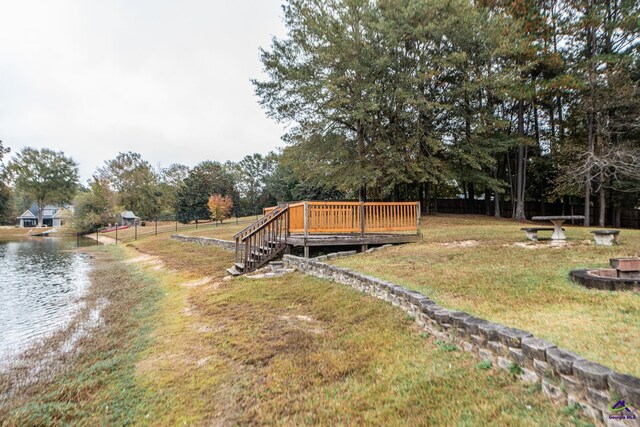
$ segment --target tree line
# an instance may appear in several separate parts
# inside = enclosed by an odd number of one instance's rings
[[[78,164],[62,152],[45,149],[25,148],[3,167],[0,186],[0,224],[16,224],[16,217],[35,203],[38,207],[38,223],[42,224],[42,210],[46,204],[74,204],[73,224],[78,231],[91,231],[117,222],[117,215],[126,210],[132,211],[143,220],[177,221],[187,223],[198,220],[221,220],[231,215],[242,217],[261,214],[264,207],[274,205],[279,201],[337,196],[301,182],[278,153],[248,155],[238,162],[204,161],[193,167],[177,164],[155,168],[138,153],[130,152],[121,153],[98,168],[85,186],[79,182]],[[9,149],[3,149],[0,141],[0,162]]]
[[[286,155],[297,160],[291,163],[301,178],[365,199],[428,199],[434,197],[482,198],[493,203],[498,216],[501,204],[510,203],[516,220],[524,220],[524,202],[565,200],[597,206],[602,227],[605,207],[637,207],[640,194],[640,64],[639,60],[640,2],[625,0],[288,0],[283,7],[287,36],[273,39],[271,46],[260,51],[267,78],[253,81],[257,95],[270,116],[288,125]],[[587,209],[585,224],[591,223]]]

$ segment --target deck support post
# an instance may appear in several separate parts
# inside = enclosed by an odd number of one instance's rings
[[[416,220],[417,234],[420,234],[421,213],[421,206],[419,201],[417,204],[417,215]]]
[[[304,246],[304,258],[309,258],[310,256],[309,250],[309,246]]]
[[[366,252],[368,250],[368,246],[367,244],[363,244],[362,246],[361,244],[361,252]]]

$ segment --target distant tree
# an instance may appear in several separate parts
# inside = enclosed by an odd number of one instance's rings
[[[215,194],[210,196],[208,202],[208,207],[211,214],[211,219],[222,222],[225,219],[230,217],[233,206],[233,201],[231,197],[227,196],[223,196],[219,194]]]
[[[47,148],[40,150],[28,147],[20,151],[12,161],[8,163],[7,170],[10,178],[14,184],[16,189],[22,191],[30,197],[38,206],[38,224],[42,226],[43,209],[47,203],[68,203],[74,198],[78,188],[78,165],[74,160],[66,156],[61,152],[56,152]]]
[[[116,221],[116,216],[119,212],[116,204],[117,196],[115,192],[111,189],[108,180],[95,178],[90,184],[89,191],[78,194],[74,201],[75,209],[73,222],[77,231],[82,232],[88,232]]]
[[[159,217],[166,220],[170,219],[173,220],[175,217],[175,210],[177,199],[177,194],[179,189],[183,183],[184,179],[188,176],[189,168],[184,165],[175,163],[170,165],[169,167],[163,168],[159,171],[159,191],[161,195],[158,201],[160,212]]]
[[[2,162],[4,155],[10,152],[10,149],[4,147],[2,142],[0,139],[0,224],[11,224],[14,222],[12,205],[13,203],[13,193],[10,187],[5,184],[6,177],[2,167]]]
[[[273,172],[275,165],[270,156],[266,156],[256,153],[256,154],[245,156],[241,161],[234,165],[234,174],[236,178],[236,186],[239,192],[243,206],[243,212],[249,215],[259,213],[267,200],[263,197],[266,186],[267,179]]]
[[[189,171],[188,175],[184,180],[177,193],[176,202],[176,219],[184,224],[194,220],[210,219],[210,213],[208,207],[209,196],[213,194],[218,194],[231,197],[235,205],[237,201],[237,193],[235,189],[233,175],[223,167],[219,162],[205,161],[199,164]]]
[[[117,193],[118,199],[118,204],[131,211],[142,218],[149,219],[156,218],[160,212],[158,200],[162,194],[159,187],[158,178],[150,163],[143,159],[139,153],[127,152],[118,154],[115,159],[105,161],[105,165],[97,170],[96,177],[101,180],[107,180]]]
[[[161,169],[160,174],[160,181],[172,187],[176,188],[180,186],[189,173],[189,167],[185,165],[175,163],[165,168]]]
[[[22,190],[10,187],[12,194],[12,211],[14,216],[18,216],[26,210],[30,208],[33,203],[33,199],[27,194]]]
[[[291,167],[283,162],[283,156],[274,154],[270,156],[274,165],[273,172],[265,179],[265,191],[267,195],[269,205],[273,205],[279,202],[291,201],[294,200],[292,193],[292,191],[299,181],[298,177]]]
[[[10,150],[7,146],[6,149],[3,145],[3,143],[0,139],[0,162],[2,162],[4,155],[10,152]]]
[[[15,223],[15,218],[13,208],[12,210],[13,195],[10,187],[6,185],[2,182],[0,182],[0,224],[11,224]]]

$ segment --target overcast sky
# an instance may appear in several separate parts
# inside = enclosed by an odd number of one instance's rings
[[[281,0],[38,0],[0,0],[0,139],[15,152],[26,146],[61,150],[79,162],[83,184],[104,160],[114,158],[119,151],[136,151],[155,166],[177,162],[192,166],[203,160],[238,160],[253,152],[266,153],[282,144],[283,127],[270,120],[257,102],[250,79],[263,76],[258,47],[268,47],[272,36],[282,36],[285,32],[281,19]]]

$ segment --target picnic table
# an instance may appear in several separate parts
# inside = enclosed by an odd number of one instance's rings
[[[564,243],[566,239],[562,226],[565,221],[572,220],[583,220],[586,218],[581,215],[568,215],[566,216],[536,216],[532,217],[532,221],[550,221],[554,226],[554,231],[551,238],[552,240],[552,244],[557,243]]]

